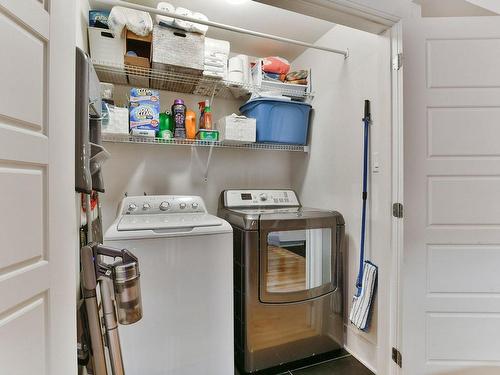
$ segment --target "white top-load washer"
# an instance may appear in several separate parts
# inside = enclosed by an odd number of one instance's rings
[[[160,196],[137,196],[124,198],[120,205],[117,218],[105,234],[105,244],[128,249],[139,258],[143,309],[143,318],[134,325],[119,327],[126,375],[234,375],[233,320],[233,247],[232,227],[225,221],[208,213],[202,198],[195,196],[182,196],[164,195]]]

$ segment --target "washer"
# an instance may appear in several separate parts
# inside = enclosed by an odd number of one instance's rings
[[[344,218],[337,212],[302,207],[295,192],[291,190],[225,190],[220,197],[218,215],[232,224],[234,235],[235,356],[236,364],[241,372],[250,373],[304,359],[312,360],[319,354],[335,355],[344,346],[343,330],[342,256],[344,237]]]
[[[130,249],[139,259],[140,264],[143,311],[143,318],[134,325],[119,327],[125,368],[128,375],[234,375],[233,318],[233,276],[232,227],[225,221],[208,213],[202,198],[195,196],[180,196],[165,195],[127,197],[121,202],[117,218],[105,234],[105,244]]]

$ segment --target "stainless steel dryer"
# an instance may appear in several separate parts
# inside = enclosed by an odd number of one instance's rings
[[[235,360],[240,371],[250,373],[337,350],[343,348],[342,256],[344,237],[344,218],[337,212],[302,207],[295,192],[291,190],[227,190],[222,192],[220,197],[218,215],[233,226],[235,326]]]

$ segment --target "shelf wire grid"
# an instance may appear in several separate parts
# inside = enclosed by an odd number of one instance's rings
[[[163,139],[134,136],[125,134],[103,133],[102,136],[102,141],[106,142],[115,143],[149,144],[160,145],[182,146],[201,147],[206,147],[234,149],[263,150],[297,152],[309,152],[309,147],[304,145],[282,144],[260,143],[228,143],[220,141],[208,141],[184,139]]]
[[[147,87],[154,89],[205,96],[212,96],[229,99],[246,99],[253,93],[259,93],[261,88],[253,84],[247,84],[206,76],[201,74],[181,72],[173,70],[164,70],[128,65],[115,63],[94,59],[92,59],[95,70],[99,78],[103,82],[112,83],[122,85],[131,85]],[[313,96],[312,94],[283,84],[279,88],[279,94],[296,99],[310,100]]]

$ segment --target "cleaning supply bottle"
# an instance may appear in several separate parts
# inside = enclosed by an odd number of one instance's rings
[[[199,121],[199,129],[203,129],[205,128],[204,121],[204,117],[205,101],[203,101],[198,103],[199,107],[200,114]]]
[[[195,112],[191,110],[187,110],[186,113],[185,120],[185,124],[186,138],[191,139],[195,139],[196,137],[196,116]]]
[[[186,107],[182,99],[175,99],[172,108],[172,115],[174,122],[174,137],[176,138],[185,139],[186,137],[185,121],[186,117]]]
[[[159,126],[158,138],[165,139],[172,139],[174,134],[174,124],[173,119],[170,113],[171,112],[162,112],[164,113],[160,113],[159,117],[160,121]]]
[[[212,114],[211,108],[208,100],[206,100],[204,111],[204,129],[208,130],[212,130],[213,127]]]

